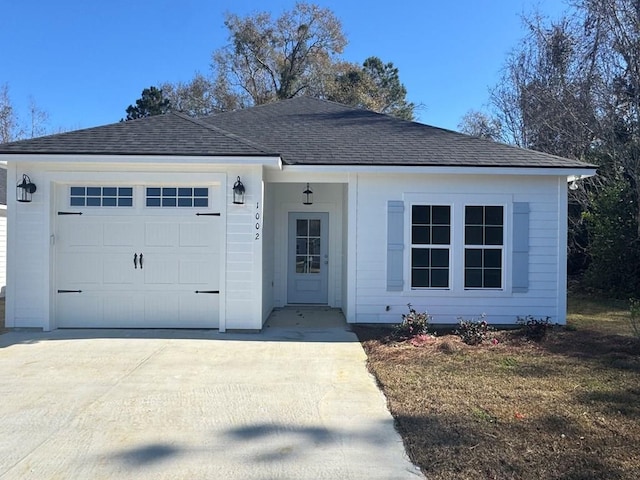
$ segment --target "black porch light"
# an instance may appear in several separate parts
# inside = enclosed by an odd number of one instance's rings
[[[310,188],[309,183],[306,183],[306,188],[303,192],[304,198],[303,204],[306,205],[312,205],[313,203],[313,192]]]
[[[236,181],[233,186],[232,191],[233,189],[233,204],[244,204],[245,188],[241,181],[239,175]]]
[[[36,190],[36,184],[32,183],[28,175],[24,174],[21,182],[17,184],[17,188],[16,193],[18,202],[23,202],[27,203],[32,201],[32,195]]]

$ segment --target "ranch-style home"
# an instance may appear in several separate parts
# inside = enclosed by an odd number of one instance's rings
[[[260,330],[274,308],[289,306],[327,306],[341,309],[349,323],[397,323],[409,304],[432,315],[434,323],[455,323],[458,317],[473,318],[485,313],[494,324],[511,324],[522,315],[549,316],[553,322],[565,323],[566,309],[567,185],[596,173],[594,165],[509,146],[326,101],[303,97],[197,119],[174,113],[0,145],[0,161],[7,161],[8,256],[6,298],[6,326],[45,329],[107,327]]]

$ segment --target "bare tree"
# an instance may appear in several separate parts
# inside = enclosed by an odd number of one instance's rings
[[[230,45],[213,52],[213,66],[216,78],[215,83],[219,88],[225,88],[227,97],[234,96],[233,103],[241,107],[266,103],[279,99],[287,99],[303,93],[312,88],[314,75],[323,70],[322,66],[342,52],[346,42],[340,22],[330,10],[313,4],[297,3],[293,9],[274,19],[266,12],[243,18],[233,14],[227,14],[225,24],[230,33]]]
[[[470,110],[464,116],[461,120],[458,126],[459,131],[466,134],[495,141],[503,141],[503,127],[498,119],[480,111]]]
[[[180,82],[174,84],[166,82],[160,85],[164,98],[168,99],[171,107],[171,110],[181,112],[194,117],[208,115],[222,111],[226,105],[226,100],[221,103],[218,100],[226,98],[223,92],[217,92],[214,82],[197,72],[191,81],[186,83]]]
[[[15,108],[10,96],[8,83],[0,86],[0,143],[5,143],[18,140],[46,135],[50,132],[48,125],[49,119],[49,114],[44,110],[40,108],[32,97],[29,97],[28,108],[25,121],[22,121]]]
[[[20,138],[22,134],[19,124],[19,120],[12,103],[9,93],[9,88],[8,84],[0,85],[0,143],[7,143]]]

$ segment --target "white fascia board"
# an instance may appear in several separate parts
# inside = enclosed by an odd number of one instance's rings
[[[189,164],[230,165],[260,165],[270,168],[282,169],[282,161],[280,156],[182,156],[160,155],[102,155],[90,154],[86,155],[48,154],[0,154],[0,161],[8,161],[22,163],[75,163],[79,164],[96,163],[103,163],[150,164]]]
[[[409,174],[431,174],[448,175],[452,174],[473,175],[514,175],[576,177],[584,178],[596,175],[596,169],[588,167],[560,168],[540,167],[536,168],[528,167],[483,167],[421,166],[385,166],[373,165],[369,166],[357,165],[284,165],[282,171],[294,173],[306,173],[315,172],[322,173],[337,172],[364,173],[377,173],[390,174],[394,173]]]

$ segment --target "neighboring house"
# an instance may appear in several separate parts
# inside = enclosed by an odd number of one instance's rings
[[[304,97],[199,119],[170,114],[0,145],[0,159],[7,162],[10,187],[27,175],[37,187],[32,203],[18,203],[12,186],[8,199],[7,327],[173,327],[260,330],[273,308],[291,305],[322,305],[341,308],[349,323],[397,323],[410,302],[418,310],[428,310],[436,323],[455,323],[458,316],[470,318],[486,313],[490,322],[510,325],[521,315],[550,316],[553,322],[564,323],[566,309],[567,183],[596,174],[594,165],[508,146],[325,101]],[[243,204],[234,204],[233,187],[239,179],[246,189]]]
[[[7,179],[7,175],[6,164],[0,162],[0,298],[5,296],[6,276],[6,257],[7,235],[7,209],[6,205]]]

